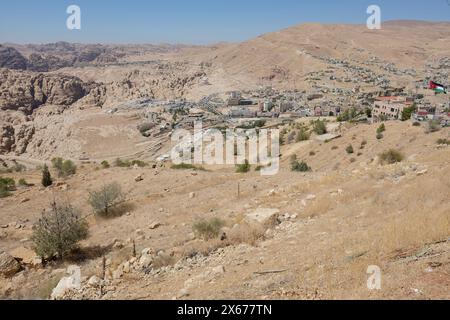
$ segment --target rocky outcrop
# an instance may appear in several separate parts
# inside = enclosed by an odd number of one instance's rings
[[[10,255],[5,252],[0,252],[0,275],[4,276],[5,277],[10,277],[16,274],[16,273],[20,271],[21,267],[17,260],[16,260]]]
[[[93,83],[85,83],[77,77],[57,74],[37,74],[29,72],[7,70],[7,69],[0,70],[0,110],[16,110],[21,111],[26,114],[30,114],[36,108],[44,104],[68,106],[74,103],[88,94],[97,85]]]

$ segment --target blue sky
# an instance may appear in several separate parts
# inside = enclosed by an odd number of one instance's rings
[[[242,41],[270,31],[275,31],[304,22],[339,23],[349,23],[364,24],[367,18],[366,9],[371,4],[378,4],[382,10],[382,20],[405,19],[412,19],[436,21],[450,21],[450,0],[368,0],[198,0],[69,0],[10,0],[0,3],[0,42],[35,43],[62,41],[92,43],[178,43],[205,44],[223,41]],[[67,14],[65,9],[72,4],[80,6],[82,14],[82,29],[70,31],[66,27]]]

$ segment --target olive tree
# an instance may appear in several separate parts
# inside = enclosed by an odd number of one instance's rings
[[[116,206],[122,202],[124,197],[120,185],[117,183],[112,183],[103,186],[98,190],[89,193],[89,197],[88,201],[91,206],[96,214],[107,217],[113,214],[113,210]]]
[[[47,258],[56,257],[63,259],[64,255],[76,247],[78,242],[88,237],[88,225],[85,219],[81,218],[76,209],[69,204],[60,205],[53,201],[50,210],[44,211],[41,217],[33,227],[33,233],[31,239],[33,243],[35,252],[42,258]]]

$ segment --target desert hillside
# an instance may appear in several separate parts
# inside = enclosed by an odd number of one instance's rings
[[[444,299],[450,299],[450,96],[429,87],[430,81],[448,85],[450,67],[450,24],[413,21],[391,21],[372,31],[363,26],[303,24],[240,43],[221,43],[209,46],[165,45],[115,45],[58,43],[34,45],[0,44],[0,299]],[[201,120],[205,129],[216,129],[219,134],[234,129],[280,129],[280,171],[272,176],[265,176],[259,171],[268,165],[209,165],[173,164],[170,158],[175,130],[194,131],[194,121]],[[381,271],[381,290],[368,289],[369,268],[375,266]],[[374,117],[379,103],[384,105],[384,114]],[[80,270],[80,283],[71,283]]]

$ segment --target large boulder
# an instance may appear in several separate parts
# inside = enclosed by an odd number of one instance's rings
[[[277,224],[279,216],[279,210],[277,209],[265,208],[259,208],[245,215],[247,222],[251,223],[252,222],[256,222],[265,225],[272,225]]]
[[[51,299],[55,300],[59,300],[64,299],[67,294],[73,291],[80,290],[81,288],[81,270],[79,266],[73,265],[69,266],[66,272],[67,276],[62,278],[57,285],[53,290],[51,295]]]
[[[4,276],[5,277],[11,277],[21,270],[21,266],[16,259],[7,253],[5,252],[0,252],[0,275]]]

